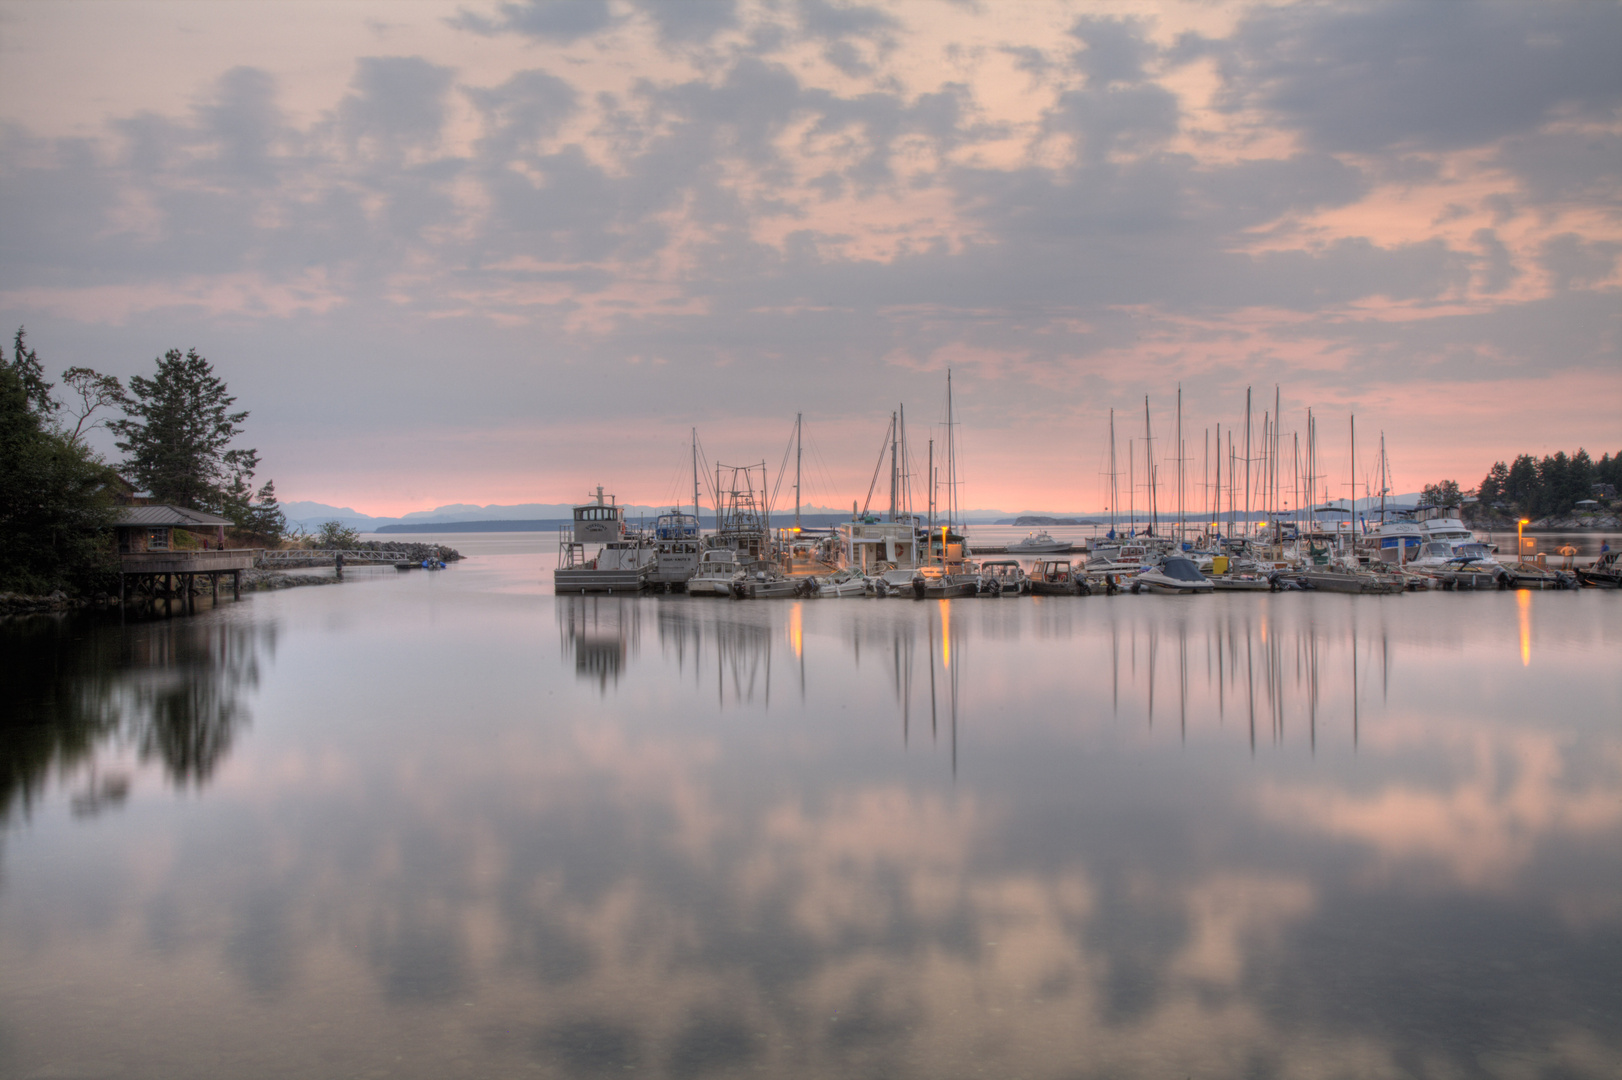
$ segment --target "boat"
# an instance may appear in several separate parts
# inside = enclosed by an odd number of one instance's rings
[[[737,549],[728,547],[717,547],[703,550],[698,567],[686,584],[686,590],[689,596],[730,596],[732,580],[744,572],[745,564]]]
[[[1458,543],[1443,539],[1428,540],[1420,546],[1418,554],[1402,566],[1406,572],[1430,578],[1436,586],[1445,589],[1492,589],[1510,586],[1512,579],[1509,570],[1493,559],[1487,546],[1472,539],[1468,543]]]
[[[1405,592],[1405,582],[1397,575],[1377,573],[1363,568],[1353,562],[1332,560],[1322,565],[1313,565],[1302,571],[1299,576],[1305,584],[1316,590],[1358,594],[1389,594]]]
[[[880,597],[892,596],[914,598],[924,597],[925,575],[919,567],[892,567],[867,576],[866,580],[871,594]]]
[[[852,567],[847,567],[831,574],[814,578],[816,585],[813,593],[820,597],[830,598],[861,597],[869,595],[872,589],[868,578]]]
[[[795,577],[784,575],[774,563],[760,562],[733,577],[730,583],[730,595],[736,599],[762,599],[807,596],[812,595],[816,587],[813,579],[807,576]]]
[[[598,485],[594,501],[573,507],[573,528],[560,540],[558,564],[554,570],[554,589],[555,593],[636,592],[645,587],[656,557],[652,544],[643,537],[627,535],[623,510]],[[588,558],[585,549],[587,543],[601,543],[602,547],[595,556]]]
[[[648,579],[648,585],[668,591],[685,587],[689,579],[697,572],[703,548],[697,515],[674,510],[657,516],[653,532],[655,563]]]
[[[1202,574],[1193,560],[1184,555],[1174,553],[1167,556],[1157,565],[1146,567],[1131,579],[1131,587],[1134,592],[1146,590],[1152,592],[1166,594],[1207,594],[1213,591],[1213,583]]]
[[[932,564],[920,568],[918,573],[923,583],[923,599],[947,599],[977,595],[980,588],[980,576],[972,564],[960,563],[954,567],[950,564]]]
[[[1089,595],[1092,591],[1085,575],[1067,560],[1039,560],[1034,566],[1029,575],[1030,591],[1035,595]]]
[[[1622,561],[1618,561],[1622,552],[1610,551],[1601,554],[1595,562],[1588,567],[1576,570],[1576,574],[1580,582],[1585,585],[1602,588],[1615,588],[1622,587]]]
[[[1072,550],[1072,544],[1068,541],[1055,540],[1047,531],[1039,531],[1028,535],[1024,540],[1008,544],[1005,551],[1009,554],[1036,554],[1067,553]]]
[[[1018,596],[1030,592],[1029,581],[1023,569],[1017,560],[983,560],[980,567],[980,595],[999,596]]]
[[[1214,591],[1273,591],[1276,587],[1272,578],[1259,563],[1218,554],[1211,557],[1208,568],[1201,564],[1201,569],[1211,583]]]

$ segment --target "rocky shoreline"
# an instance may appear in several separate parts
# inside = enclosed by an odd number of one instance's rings
[[[1527,532],[1581,532],[1585,531],[1606,532],[1622,531],[1622,515],[1608,512],[1597,513],[1554,515],[1532,520],[1524,527]],[[1465,524],[1473,529],[1515,532],[1518,520],[1512,517],[1480,516],[1467,519]]]

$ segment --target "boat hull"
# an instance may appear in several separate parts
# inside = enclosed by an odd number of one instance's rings
[[[645,566],[639,568],[606,570],[592,569],[558,569],[554,571],[554,592],[558,594],[639,592],[646,587],[649,568]]]

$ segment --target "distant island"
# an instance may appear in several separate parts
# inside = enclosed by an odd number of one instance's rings
[[[1016,526],[1081,526],[1099,524],[1095,519],[1027,515],[1018,517],[1013,520],[1012,524]]]

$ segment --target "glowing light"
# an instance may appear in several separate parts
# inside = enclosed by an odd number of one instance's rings
[[[802,655],[803,634],[802,629],[802,606],[801,602],[795,602],[790,609],[789,632],[790,642],[795,656],[798,660]]]
[[[943,598],[939,602],[941,613],[941,646],[943,666],[949,669],[950,665],[950,648],[949,633],[950,605],[948,600]]]
[[[1517,603],[1519,611],[1519,626],[1521,655],[1524,666],[1529,666],[1531,647],[1531,612],[1532,596],[1530,592],[1524,589],[1517,591]]]

